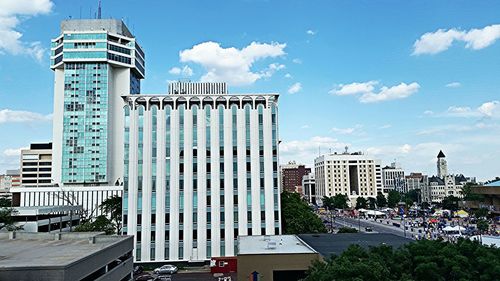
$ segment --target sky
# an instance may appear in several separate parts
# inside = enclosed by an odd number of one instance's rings
[[[494,1],[399,1],[395,0],[363,1],[294,0],[280,1],[251,0],[231,1],[162,1],[102,0],[102,17],[123,19],[146,53],[146,76],[141,85],[143,93],[154,94],[166,93],[168,82],[183,79],[194,81],[227,81],[231,93],[279,92],[280,163],[293,160],[311,166],[319,153],[342,152],[347,145],[349,152],[360,151],[379,159],[385,166],[396,160],[407,173],[420,172],[436,175],[436,156],[441,149],[447,157],[449,172],[488,180],[500,175],[500,1]],[[33,142],[52,141],[51,120],[54,76],[49,65],[50,39],[58,36],[60,20],[95,17],[98,1],[70,0],[0,0],[0,171],[19,167],[19,150]]]

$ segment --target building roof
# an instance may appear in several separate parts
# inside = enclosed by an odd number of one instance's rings
[[[295,235],[274,235],[270,236],[264,235],[258,236],[238,236],[238,246],[239,250],[238,255],[251,255],[274,254],[299,254],[318,253]]]
[[[445,158],[445,156],[443,152],[442,151],[441,149],[437,156],[437,158]]]
[[[440,185],[444,185],[445,183],[443,179],[439,177],[435,176],[430,177],[428,178],[429,182],[429,183],[434,182],[438,183]]]
[[[500,187],[500,179],[498,180],[496,180],[484,185],[484,186],[489,187]]]
[[[69,233],[58,233],[54,234],[44,233],[35,233],[19,232],[15,233],[15,238],[11,239],[13,232],[0,233],[0,270],[7,268],[15,268],[52,267],[56,268],[65,267],[84,258],[89,258],[101,250],[112,247],[128,239],[133,239],[132,236],[112,236],[100,235],[103,233],[79,233],[75,232]],[[60,236],[60,240],[56,239]]]
[[[349,247],[349,246],[354,244],[359,245],[364,248],[367,248],[371,246],[388,245],[396,248],[409,243],[413,241],[413,240],[392,234],[384,233],[343,233],[341,234],[302,234],[298,235],[303,241],[326,258],[332,255],[339,255]]]
[[[109,32],[117,34],[128,37],[134,37],[129,30],[123,21],[116,19],[71,19],[69,20],[63,20],[60,25],[62,32],[79,32],[98,31]]]

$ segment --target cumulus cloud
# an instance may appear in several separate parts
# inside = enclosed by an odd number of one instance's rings
[[[294,58],[292,61],[293,63],[298,64],[302,64],[302,60],[298,58]]]
[[[46,50],[42,46],[40,42],[28,42],[22,41],[23,34],[18,31],[18,27],[22,21],[30,17],[50,13],[54,4],[49,0],[23,0],[7,1],[0,1],[0,54],[25,55],[31,56],[38,61],[41,61]]]
[[[272,76],[275,72],[285,69],[287,67],[283,64],[275,63],[271,63],[264,71],[261,72],[261,76],[264,77],[268,78]]]
[[[22,147],[20,148],[10,148],[6,149],[3,151],[3,155],[7,157],[13,157],[20,156],[21,152],[21,150],[26,149],[28,148],[26,147]]]
[[[288,92],[289,94],[293,94],[297,93],[302,90],[302,86],[300,82],[296,82],[298,83],[295,83],[289,87]]]
[[[354,133],[359,131],[362,127],[363,126],[358,124],[353,127],[345,128],[339,128],[335,127],[331,129],[331,131],[338,134],[349,135],[354,134]]]
[[[180,61],[184,63],[192,62],[201,65],[207,72],[201,77],[201,81],[208,82],[227,82],[232,85],[249,85],[264,77],[267,73],[252,71],[252,67],[256,61],[268,58],[274,58],[282,56],[286,54],[284,50],[287,45],[273,42],[272,44],[253,42],[249,45],[241,49],[231,47],[225,48],[216,42],[205,42],[194,46],[190,49],[187,49],[180,52]]]
[[[43,115],[38,113],[27,111],[19,111],[7,109],[3,109],[1,110],[0,111],[0,124],[7,123],[24,123],[49,121],[53,118],[51,114],[47,115]]]
[[[320,136],[316,136],[306,140],[297,140],[285,141],[280,144],[280,158],[281,162],[285,163],[289,161],[294,160],[301,163],[307,163],[312,164],[318,152],[327,153],[330,149],[335,150],[343,150],[345,146],[348,146],[349,144],[341,142],[334,138]]]
[[[468,106],[451,106],[445,111],[440,113],[436,113],[431,111],[425,111],[424,114],[429,116],[440,117],[467,117],[490,118],[500,118],[500,101],[495,100],[493,101],[486,102],[475,108]]]
[[[386,124],[381,126],[380,125],[379,129],[388,129],[392,127],[392,125],[390,124]]]
[[[169,73],[173,75],[180,75],[184,76],[189,77],[193,75],[193,71],[189,66],[185,66],[181,68],[177,67],[174,67],[169,70]]]
[[[487,26],[481,29],[471,29],[467,31],[453,28],[448,30],[440,29],[434,32],[429,32],[422,35],[414,44],[413,55],[430,54],[436,54],[444,51],[450,48],[455,41],[460,41],[465,43],[465,47],[473,50],[477,50],[485,48],[491,45],[500,38],[500,24],[496,24]]]
[[[452,88],[456,88],[461,87],[461,83],[459,82],[453,82],[446,84],[445,87]]]
[[[292,75],[289,73],[287,73],[283,76],[286,78],[292,78]]]
[[[314,36],[317,32],[312,30],[308,30],[305,32],[309,35]]]
[[[403,83],[392,87],[382,86],[378,91],[375,91],[375,87],[380,83],[377,81],[359,82],[348,84],[341,84],[337,87],[329,91],[330,95],[331,94],[342,96],[347,95],[359,95],[359,101],[362,103],[371,103],[405,98],[410,96],[419,91],[420,85],[415,82],[409,84]]]

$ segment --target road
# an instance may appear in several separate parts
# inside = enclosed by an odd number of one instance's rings
[[[402,227],[402,223],[400,221],[401,227],[397,227],[389,224],[389,225],[385,223],[375,222],[371,219],[365,220],[367,219],[361,219],[359,220],[355,218],[343,217],[335,217],[335,223],[339,226],[346,226],[362,230],[360,231],[365,232],[365,227],[369,227],[374,231],[372,232],[387,233],[394,234],[400,236],[405,237],[405,232]],[[412,238],[412,234],[415,235],[419,232],[416,228],[414,232],[410,232],[410,227],[406,232],[406,238]]]

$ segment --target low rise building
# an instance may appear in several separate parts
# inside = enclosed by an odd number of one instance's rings
[[[306,168],[305,165],[298,164],[294,161],[292,161],[287,164],[280,166],[281,187],[282,191],[292,192],[303,193],[303,188],[302,181],[303,177],[311,172],[311,168]]]
[[[82,206],[46,206],[44,207],[14,207],[13,217],[16,222],[15,226],[20,227],[22,232],[68,232],[73,230],[80,222],[80,215],[82,212]]]
[[[52,143],[32,143],[29,149],[25,149],[21,150],[21,176],[20,180],[22,186],[50,186],[52,179]]]
[[[6,232],[0,234],[0,252],[2,256],[0,260],[0,280],[33,281],[63,281],[118,280],[123,281],[132,280],[133,258],[133,238],[129,236],[107,236],[100,233],[34,233]]]
[[[316,205],[318,201],[317,199],[316,190],[315,177],[314,173],[310,173],[308,174],[303,176],[302,181],[302,186],[303,194],[306,199],[309,203],[314,204]]]

